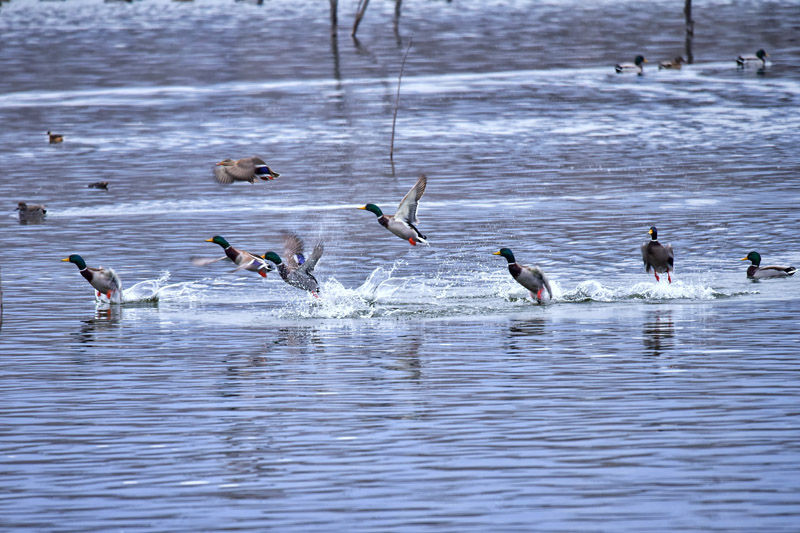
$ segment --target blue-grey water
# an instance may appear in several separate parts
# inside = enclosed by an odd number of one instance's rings
[[[756,249],[766,262],[799,266],[800,3],[695,1],[695,64],[678,71],[658,71],[655,64],[683,52],[683,1],[406,1],[395,33],[392,2],[371,2],[355,43],[349,36],[355,2],[341,2],[339,32],[331,41],[327,2],[267,2],[261,6],[223,1],[103,3],[98,0],[55,2],[13,0],[0,6],[0,211],[3,314],[0,344],[0,529],[42,531],[414,530],[667,531],[797,531],[800,526],[800,381],[797,370],[800,278],[750,283],[742,257]],[[274,273],[264,279],[223,262],[197,268],[189,258],[219,256],[220,248],[204,241],[217,233],[252,253],[279,248],[284,229],[327,245],[316,273],[322,284],[320,300],[284,284]],[[418,215],[431,246],[410,247],[356,207],[373,201],[390,214],[421,172],[430,178]],[[95,302],[92,289],[63,258],[72,253],[117,271],[126,289],[122,306]],[[282,176],[268,183],[219,185],[210,178],[215,161],[260,154]],[[553,281],[554,301],[537,307],[492,251],[511,247],[521,263],[541,265]],[[644,273],[639,250],[651,224],[676,250],[672,285]],[[388,152],[397,79],[404,51],[413,37],[400,92],[393,169]],[[20,225],[13,209],[19,200],[48,206],[44,223]],[[762,48],[771,55],[768,68],[736,70],[734,57]],[[614,74],[613,65],[642,53],[650,59],[644,76]],[[47,144],[48,129],[66,136],[63,144]],[[108,192],[86,188],[99,179],[110,181]]]

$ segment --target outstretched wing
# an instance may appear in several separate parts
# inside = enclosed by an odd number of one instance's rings
[[[200,257],[192,256],[190,259],[192,263],[196,266],[205,266],[222,260],[227,259],[227,256],[223,256],[218,258],[214,258]]]
[[[404,197],[400,203],[394,216],[395,220],[400,220],[408,224],[414,225],[419,224],[416,215],[418,202],[424,194],[427,182],[427,177],[422,173],[416,183]]]
[[[298,235],[292,232],[285,232],[283,237],[284,241],[284,259],[289,269],[293,270],[297,269],[300,265],[304,264],[305,260],[303,253],[304,247],[304,243]]]
[[[228,173],[225,166],[215,166],[213,170],[215,179],[218,183],[223,184],[229,184],[234,181],[232,176]]]
[[[310,256],[300,267],[301,270],[307,272],[305,273],[311,274],[322,255],[324,250],[324,246],[323,242],[318,242],[315,246]]]
[[[245,158],[237,161],[231,165],[219,165],[214,168],[215,179],[220,183],[227,184],[236,181],[253,181],[254,177],[254,164],[252,158]]]
[[[671,244],[664,245],[664,247],[667,253],[667,261],[670,269],[673,269],[674,265],[674,253]]]

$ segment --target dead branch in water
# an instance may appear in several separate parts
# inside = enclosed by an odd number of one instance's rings
[[[330,4],[330,16],[331,28],[330,30],[333,35],[336,32],[338,23],[338,0],[329,0]]]
[[[686,31],[685,44],[685,51],[688,65],[693,63],[692,43],[694,34],[694,21],[692,18],[692,11],[691,0],[685,0],[684,10]]]
[[[355,37],[360,23],[368,6],[369,0],[359,0],[354,21],[353,29],[350,36]]]
[[[395,101],[393,113],[393,117],[391,137],[390,148],[390,159],[393,164],[393,148],[395,133],[396,120],[399,104],[400,86],[406,60],[413,42],[413,36],[409,41],[408,45],[403,57],[399,74]]]

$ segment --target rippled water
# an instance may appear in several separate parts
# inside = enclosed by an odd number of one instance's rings
[[[348,35],[354,5],[341,5],[339,39],[329,38],[327,2],[246,4],[222,2],[13,2],[0,6],[1,224],[7,237],[0,251],[4,310],[0,341],[0,475],[0,527],[10,530],[431,530],[792,531],[800,521],[800,387],[797,380],[798,279],[747,282],[742,257],[755,248],[767,263],[798,264],[800,51],[798,2],[695,2],[695,66],[659,73],[653,65],[682,51],[682,2],[435,2],[405,3],[397,35],[392,30],[393,2],[371,3],[355,44]],[[282,283],[273,273],[265,280],[224,263],[195,267],[190,256],[218,256],[220,249],[204,240],[217,233],[252,253],[279,248],[283,229],[327,244],[316,274],[323,285],[319,301]],[[420,209],[420,225],[432,246],[409,247],[355,207],[371,201],[391,212],[422,171],[430,178]],[[549,273],[556,294],[550,304],[537,307],[492,252],[503,246]],[[268,183],[217,186],[210,170],[219,159],[260,154],[282,177]],[[116,270],[125,285],[124,305],[98,303],[74,266],[59,261],[71,253]],[[677,252],[672,285],[643,273],[639,249],[652,223]],[[413,35],[398,113],[394,168],[387,157],[399,61]],[[764,47],[771,55],[767,71],[735,69],[734,56]],[[644,76],[617,76],[611,66],[641,52],[652,60]],[[46,203],[47,219],[41,224],[18,224],[16,202]],[[64,144],[46,144],[47,129],[66,135]],[[108,192],[86,188],[99,179],[110,181]]]

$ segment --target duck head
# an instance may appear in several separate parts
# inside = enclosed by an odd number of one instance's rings
[[[759,266],[761,261],[761,257],[759,253],[754,251],[751,251],[747,256],[741,259],[743,261],[747,260],[751,261],[753,265],[758,266]]]
[[[647,63],[648,62],[645,57],[641,55],[637,55],[633,63],[637,66],[642,66],[643,63]]]
[[[262,256],[263,259],[268,260],[272,262],[277,265],[280,265],[282,262],[281,258],[275,252],[269,251]]]
[[[18,206],[15,210],[21,211],[25,211],[27,208],[27,206],[26,202],[20,201],[19,203],[18,201]]]
[[[74,264],[81,270],[86,269],[86,264],[84,260],[79,254],[73,254],[68,257],[61,260],[63,262],[70,262]]]
[[[766,57],[769,57],[765,50],[763,49],[759,49],[756,53],[756,57],[764,61]]]
[[[217,235],[209,239],[206,239],[205,242],[212,242],[217,244],[224,248],[226,248],[230,247],[230,246],[227,240],[221,236]]]
[[[655,226],[651,226],[648,232],[651,237],[651,240],[656,241],[657,239],[657,229]]]
[[[507,259],[508,263],[516,263],[515,258],[513,253],[510,249],[506,248],[502,248],[498,251],[493,253],[493,255],[498,255],[502,256]]]
[[[383,214],[381,210],[377,205],[370,203],[358,208],[360,209],[369,211],[373,213],[378,217],[381,217]]]

